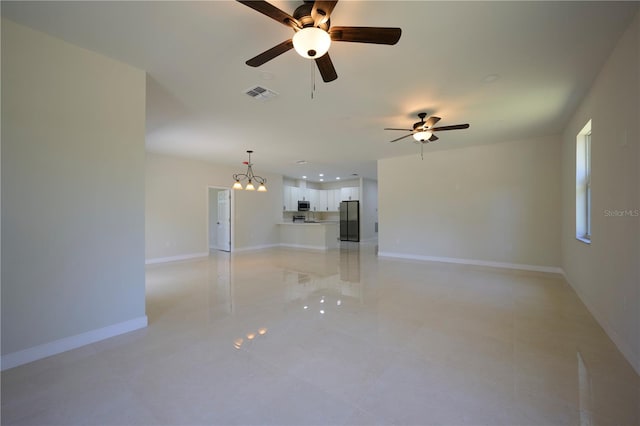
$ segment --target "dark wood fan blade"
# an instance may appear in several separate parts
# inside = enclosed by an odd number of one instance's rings
[[[382,44],[393,45],[397,43],[401,35],[401,29],[399,28],[371,27],[331,27],[330,32],[331,40],[336,41],[356,42],[365,43]]]
[[[458,124],[460,125],[455,125],[445,126],[432,128],[429,130],[434,131],[455,130],[460,129],[465,129],[469,128],[469,124]]]
[[[317,26],[325,22],[327,22],[338,0],[332,1],[325,1],[315,0],[312,10],[311,15],[314,21],[314,25]]]
[[[403,131],[407,131],[411,132],[412,130],[413,129],[408,129],[392,128],[384,128],[384,130],[394,130]]]
[[[248,65],[254,67],[258,67],[293,48],[293,43],[291,39],[289,39],[266,51],[245,62]]]
[[[261,13],[289,27],[293,27],[302,28],[299,22],[294,18],[290,15],[276,7],[265,1],[251,0],[252,1],[244,0],[235,0],[240,3],[253,9],[260,13]]]
[[[391,143],[396,142],[403,139],[413,135],[413,133],[411,133],[409,134],[404,136],[390,141]]]
[[[439,139],[436,135],[432,135],[428,140],[429,142],[433,142]]]
[[[338,76],[331,60],[328,52],[321,57],[314,59],[317,65],[320,73],[324,82],[330,82],[337,79]]]
[[[426,120],[425,124],[427,128],[429,128],[433,126],[441,119],[440,117],[432,116],[430,118]]]

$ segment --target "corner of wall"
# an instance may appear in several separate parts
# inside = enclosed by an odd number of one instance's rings
[[[562,144],[562,200],[561,261],[566,280],[618,348],[640,375],[640,262],[640,218],[632,213],[640,210],[640,145],[640,13],[639,11],[614,48],[592,85],[587,95],[576,109],[565,128]],[[592,119],[592,227],[592,243],[588,245],[576,240],[576,136],[589,119]],[[620,214],[605,214],[613,211],[623,212]]]

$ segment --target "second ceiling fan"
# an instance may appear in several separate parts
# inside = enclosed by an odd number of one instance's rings
[[[434,127],[436,123],[440,120],[440,117],[432,116],[425,121],[426,113],[423,112],[418,114],[420,121],[413,124],[412,129],[386,128],[384,130],[406,131],[411,133],[391,141],[389,142],[396,142],[410,136],[413,136],[416,142],[426,143],[435,141],[439,139],[434,133],[440,131],[465,129],[469,128],[469,123],[462,124]]]
[[[397,43],[401,35],[401,28],[371,27],[330,27],[330,16],[338,1],[306,1],[290,15],[266,1],[244,0],[237,1],[269,17],[290,28],[294,31],[293,37],[246,61],[247,66],[257,67],[294,48],[304,58],[314,59],[324,82],[329,82],[337,79],[337,74],[328,52],[331,42],[336,41],[393,45]]]

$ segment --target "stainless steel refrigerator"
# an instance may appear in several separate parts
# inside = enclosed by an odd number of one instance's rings
[[[359,242],[359,201],[342,201],[340,204],[340,241],[352,241]]]

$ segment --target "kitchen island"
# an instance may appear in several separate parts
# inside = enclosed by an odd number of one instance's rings
[[[289,247],[322,250],[326,250],[338,247],[339,241],[339,222],[327,221],[325,222],[287,222],[279,223],[280,242],[282,246]]]

